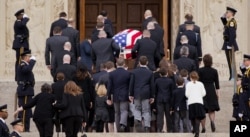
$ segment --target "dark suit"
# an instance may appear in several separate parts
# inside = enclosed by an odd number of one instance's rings
[[[181,44],[177,44],[177,42],[180,43],[181,36],[186,35],[188,39],[188,44],[194,46],[197,50],[199,60],[201,61],[202,57],[202,52],[201,43],[201,39],[200,34],[195,32],[196,31],[188,30],[184,32],[178,34],[176,42],[177,45],[175,46],[179,46]]]
[[[43,92],[42,92],[37,95],[28,103],[23,106],[23,110],[30,109],[35,106],[36,106],[35,110],[34,111],[33,119],[38,129],[40,136],[53,136],[53,122],[54,110],[52,104],[55,100],[54,95],[49,93]]]
[[[65,81],[73,80],[74,77],[76,73],[76,66],[68,64],[64,64],[60,66],[59,66],[56,71],[56,74],[60,72],[62,72],[65,76]]]
[[[186,24],[181,24],[180,26],[179,24],[178,33],[183,32],[187,31],[186,30]],[[200,34],[200,27],[198,25],[194,25],[194,27],[193,31]]]
[[[187,44],[182,44],[184,45],[177,46],[175,47],[174,52],[174,60],[179,59],[181,57],[180,52],[181,48],[184,46],[188,47],[189,51],[188,59],[189,58],[193,60],[198,61],[198,55],[197,50],[194,46]]]
[[[14,39],[12,49],[14,49],[16,51],[16,55],[15,70],[15,81],[17,81],[17,77],[16,76],[17,72],[17,68],[19,64],[20,58],[21,53],[27,50],[29,50],[29,30],[26,25],[27,25],[27,24],[29,20],[29,18],[23,18],[20,20],[16,20],[14,24]]]
[[[145,19],[142,24],[142,30],[148,29],[147,28],[147,26],[150,21],[152,21],[153,17],[149,17]]]
[[[224,17],[221,17],[221,20],[224,26],[224,30],[223,35],[224,42],[223,45],[222,50],[225,50],[225,54],[226,54],[227,61],[229,68],[230,77],[229,79],[233,78],[232,77],[232,53],[233,55],[232,50],[233,49],[228,49],[227,46],[230,47],[234,47],[234,51],[238,51],[239,50],[238,45],[236,40],[236,36],[237,24],[236,20],[233,17],[231,20],[227,21],[228,20]]]
[[[111,26],[109,24],[105,24],[104,27],[104,31],[106,32],[107,36],[107,38],[112,38],[114,34],[113,34]],[[100,31],[100,30],[96,28],[94,28],[93,32],[92,30],[91,40],[93,44],[96,40],[100,39],[99,38],[98,36]]]
[[[56,55],[64,50],[64,46],[65,42],[69,41],[68,37],[65,36],[55,35],[51,37],[46,40],[45,57],[45,61],[46,65],[52,65],[51,68],[52,68],[51,73],[52,76],[54,76],[53,72],[55,71],[52,69],[55,69],[52,63],[53,63],[56,56]],[[51,52],[51,57],[50,55]]]
[[[132,58],[136,58],[136,59],[135,63],[134,68],[136,68],[139,62],[139,58],[142,56],[146,56],[148,60],[148,66],[151,70],[155,70],[156,68],[155,60],[158,60],[158,62],[161,58],[159,52],[157,50],[157,46],[155,42],[149,38],[142,38],[144,39],[137,40],[136,44],[135,45],[132,50]]]
[[[51,25],[50,31],[50,35],[48,36],[52,37],[53,35],[53,31],[54,27],[58,26],[62,28],[60,29],[63,29],[67,27],[68,25],[66,20],[62,18],[57,19],[59,20],[54,21]]]
[[[6,122],[5,124],[1,119],[0,121],[0,136],[3,137],[9,137],[9,129],[7,125],[6,126]]]
[[[71,48],[71,52],[74,54],[75,58],[75,62],[77,58],[78,59],[79,56],[80,58],[80,52],[79,48],[80,38],[79,31],[75,29],[72,27],[68,27],[62,30],[62,36],[65,36],[69,38],[69,42],[70,42],[72,47]]]
[[[84,40],[80,45],[80,49],[81,61],[85,66],[87,66],[88,69],[91,73],[92,69],[92,66],[93,64],[91,56],[92,52],[92,47],[88,40]]]
[[[97,73],[93,74],[92,79],[93,77],[93,85],[95,86],[102,78],[104,76],[108,74],[108,72],[103,70],[104,71],[101,71]]]
[[[165,55],[164,50],[164,46],[163,37],[164,33],[163,31],[162,33],[160,28],[158,29],[156,28],[152,30],[149,30],[151,34],[150,39],[154,41],[157,45],[157,50],[161,56],[162,57]]]
[[[163,130],[164,118],[164,112],[166,116],[166,118],[167,128],[168,132],[172,131],[173,129],[171,116],[170,115],[171,101],[170,101],[172,97],[172,91],[174,88],[174,84],[173,80],[167,77],[162,77],[157,79],[156,78],[155,85],[155,89],[157,105],[157,125],[158,131],[162,131]]]
[[[106,18],[104,22],[104,24],[108,24],[110,26],[112,34],[113,34],[113,26],[112,21],[108,18]]]
[[[13,131],[10,135],[9,137],[22,137],[15,131]]]
[[[115,62],[115,58],[117,58],[119,57],[120,49],[118,45],[117,45],[113,39],[104,38],[100,38],[102,39],[99,39],[92,44],[92,59],[96,67],[96,70],[97,72],[100,71],[100,64],[103,63],[107,63],[105,62],[110,61]]]
[[[61,118],[63,122],[63,126],[65,127],[65,132],[67,137],[70,136],[76,137],[78,132],[82,125],[82,121],[83,122],[87,121],[86,111],[84,101],[83,95],[82,94],[74,96],[73,95],[64,93],[63,96],[62,102],[59,104],[55,104],[55,107],[59,109],[61,109],[60,118]]]
[[[32,98],[33,95],[34,97],[34,88],[35,82],[34,75],[32,71],[36,61],[32,60],[28,63],[21,61],[21,63],[18,67],[17,74],[17,80],[18,86],[17,88],[18,104],[19,107],[24,105],[30,102]],[[30,109],[26,109],[28,110],[21,111],[18,115],[19,118],[22,118],[24,126],[24,131],[29,131],[30,127],[30,119],[32,116],[32,110]]]
[[[64,55],[68,54],[69,56],[70,54],[71,59],[70,64],[76,66],[77,64],[74,54],[72,52],[65,50],[64,50],[60,52],[55,56],[55,59],[53,63],[52,63],[55,69],[53,70],[57,71],[56,70],[59,66],[63,65],[63,59]],[[55,76],[53,77],[56,77],[56,73],[54,71]]]
[[[177,65],[178,69],[179,70],[186,69],[189,73],[193,71],[196,71],[197,67],[196,69],[196,65],[195,61],[186,57],[182,56],[182,57],[176,60],[175,59],[173,63],[176,65]]]
[[[155,93],[154,86],[154,79],[153,72],[148,69],[145,67],[139,67],[135,69],[131,72],[130,85],[129,89],[130,93],[130,96],[132,96],[136,99],[147,99],[154,98],[154,91]]]

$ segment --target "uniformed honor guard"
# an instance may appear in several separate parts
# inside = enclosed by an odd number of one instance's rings
[[[18,102],[18,106],[20,107],[28,103],[32,98],[33,95],[34,97],[34,88],[35,82],[34,75],[32,71],[34,66],[36,62],[36,58],[33,56],[31,56],[31,51],[30,50],[23,52],[21,55],[21,62],[17,70],[17,81],[18,85],[17,90]],[[22,111],[18,114],[18,118],[21,118],[24,125],[24,132],[29,132],[30,126],[30,119],[32,116],[32,111],[31,109],[27,109]]]
[[[225,50],[225,52],[229,68],[229,71],[230,75],[229,80],[233,79],[232,78],[232,54],[234,54],[233,51],[235,51],[239,50],[238,47],[236,40],[236,37],[237,23],[234,17],[235,13],[236,15],[237,10],[233,9],[235,8],[227,7],[227,10],[225,14],[221,18],[221,20],[224,26],[224,30],[223,35],[224,43],[222,49],[223,50]]]
[[[12,50],[13,48],[16,52],[16,56],[15,71],[15,81],[17,81],[16,73],[18,65],[20,62],[20,57],[21,53],[27,50],[29,50],[29,44],[28,40],[29,36],[29,31],[26,25],[28,23],[29,19],[29,17],[25,14],[24,13],[24,9],[20,9],[22,10],[18,10],[14,15],[16,16],[16,20],[14,24],[14,38]]]
[[[9,129],[5,121],[6,118],[7,120],[8,115],[7,108],[7,104],[6,104],[2,106],[0,106],[0,137],[9,137]]]
[[[18,119],[14,120],[14,121],[10,123],[12,125],[13,129],[13,131],[10,135],[10,137],[21,137],[20,132],[23,132],[23,128],[25,128],[23,126],[22,119]]]

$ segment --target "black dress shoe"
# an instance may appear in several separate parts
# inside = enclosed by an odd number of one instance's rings
[[[119,132],[125,132],[126,126],[121,124],[120,127]]]
[[[211,128],[212,132],[216,132],[214,131],[216,130],[214,122],[212,120],[211,124]]]
[[[206,129],[204,127],[201,132],[201,133],[205,133],[206,131]]]
[[[144,127],[144,132],[148,133],[149,131],[150,133],[150,128],[148,127]]]
[[[199,133],[195,133],[195,136],[193,137],[199,137]]]

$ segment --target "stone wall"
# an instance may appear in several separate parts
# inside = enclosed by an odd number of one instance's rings
[[[236,52],[236,61],[237,69],[239,68],[239,64],[242,62],[242,58],[243,54],[248,53],[250,49],[248,48],[249,40],[249,34],[250,36],[248,24],[250,16],[249,12],[250,1],[246,0],[182,0],[176,1],[172,0],[174,5],[179,5],[175,3],[180,3],[179,12],[179,18],[181,23],[185,22],[184,21],[184,17],[186,13],[192,13],[194,17],[194,20],[201,28],[202,43],[203,55],[209,53],[213,56],[214,62],[214,67],[219,71],[220,80],[228,80],[229,76],[228,66],[226,60],[225,53],[221,50],[223,42],[223,26],[221,22],[220,18],[225,12],[227,6],[235,7],[238,11],[235,17],[237,21],[238,26],[237,31],[237,40],[240,50]],[[173,48],[176,36],[177,27],[172,27],[173,31],[172,32],[173,39],[172,40],[172,46]],[[178,23],[177,21],[173,23]],[[174,26],[176,25],[171,25]]]
[[[14,77],[15,51],[12,48],[12,42],[14,38],[14,32],[13,27],[15,20],[14,14],[18,9],[24,8],[26,14],[31,18],[27,25],[30,31],[30,47],[33,53],[37,58],[37,63],[35,66],[34,71],[36,80],[41,81],[51,81],[50,71],[46,68],[44,58],[45,42],[49,34],[50,26],[52,22],[58,18],[58,14],[62,11],[68,12],[69,17],[75,18],[76,13],[75,6],[75,1],[71,0],[0,0],[0,19],[1,23],[0,28],[0,40],[1,44],[0,49],[1,52],[0,57],[0,81],[13,81]]]

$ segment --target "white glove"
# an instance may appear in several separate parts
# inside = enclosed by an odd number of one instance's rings
[[[35,56],[31,56],[30,59],[36,61],[36,57]]]
[[[238,115],[241,119],[243,116],[243,114],[242,113],[238,113]]]
[[[29,18],[27,14],[23,14],[23,18]]]
[[[231,46],[227,46],[227,49],[232,49],[232,47]]]

